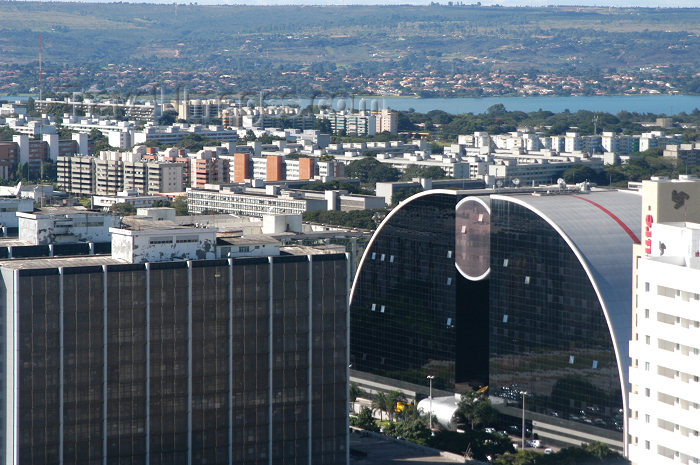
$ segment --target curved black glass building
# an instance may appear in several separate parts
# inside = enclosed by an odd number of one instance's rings
[[[492,195],[490,302],[489,326],[490,330],[490,394],[507,400],[520,402],[522,390],[528,393],[526,406],[529,411],[618,432],[623,432],[627,385],[626,369],[628,365],[627,344],[631,335],[632,245],[639,240],[641,198],[635,194],[622,192],[596,192],[577,195]],[[616,438],[622,448],[622,434],[610,434],[608,438]]]
[[[424,385],[426,374],[436,375],[433,386],[453,390],[456,383],[486,385],[488,369],[488,332],[487,328],[488,286],[487,281],[473,282],[466,279],[455,269],[455,206],[464,195],[448,190],[432,190],[418,194],[394,209],[377,229],[361,260],[353,287],[351,301],[351,363],[354,370]]]
[[[518,417],[523,390],[527,392],[528,417],[539,425],[548,424],[550,435],[574,437],[569,431],[587,432],[623,450],[628,366],[627,344],[631,336],[632,276],[632,246],[640,237],[641,198],[635,193],[619,191],[498,195],[471,197],[457,191],[426,191],[403,202],[381,224],[367,249],[357,273],[351,296],[351,361],[355,370],[425,386],[425,375],[434,374],[444,388],[460,391],[461,383],[489,385],[489,392],[499,409]]]

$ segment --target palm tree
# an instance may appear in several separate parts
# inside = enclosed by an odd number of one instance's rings
[[[350,384],[349,389],[349,399],[352,404],[352,412],[354,415],[355,411],[355,403],[358,397],[362,394],[362,390],[357,383],[354,382]]]
[[[383,392],[376,392],[372,400],[372,407],[373,411],[379,410],[380,414],[380,419],[383,420],[383,412],[386,411],[388,406],[387,401],[387,395]]]
[[[389,414],[390,420],[394,420],[394,414],[396,411],[397,404],[400,402],[405,402],[407,397],[401,392],[396,390],[392,390],[386,394],[386,406]]]

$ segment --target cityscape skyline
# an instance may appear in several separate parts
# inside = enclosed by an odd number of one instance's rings
[[[700,0],[564,0],[417,1],[385,0],[251,0],[246,5],[219,2],[1,2],[0,81],[0,95],[0,460],[9,465],[369,465],[398,461],[514,464],[692,465],[700,463],[700,126]],[[531,106],[509,108],[507,98],[527,100]],[[570,106],[540,106],[543,98]],[[478,111],[464,103],[482,97]]]

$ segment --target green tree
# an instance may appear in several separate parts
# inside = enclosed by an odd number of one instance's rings
[[[427,446],[431,436],[431,433],[426,424],[425,420],[418,415],[409,414],[407,417],[400,419],[400,421],[391,423],[384,428],[384,434],[401,439]],[[410,409],[412,407],[415,411],[415,406],[407,406],[406,409]]]
[[[93,152],[98,153],[104,150],[110,150],[112,147],[109,145],[107,137],[98,129],[92,129],[87,137],[93,142]]]
[[[496,414],[495,410],[491,405],[489,399],[484,395],[480,394],[475,391],[467,391],[461,395],[461,399],[458,405],[457,411],[470,423],[472,431],[476,426],[486,424],[492,421],[496,418]]]
[[[364,183],[389,182],[398,180],[400,176],[400,172],[395,168],[380,162],[374,158],[362,158],[362,159],[354,161],[347,165],[345,172],[346,176],[359,179]]]
[[[386,408],[388,412],[390,420],[394,420],[395,415],[398,403],[401,402],[406,402],[406,397],[401,391],[393,390],[386,393]]]
[[[27,100],[26,107],[28,117],[29,116],[40,116],[39,112],[36,111],[36,109],[35,100],[31,97],[30,96]]]
[[[177,119],[177,117],[178,113],[174,110],[166,110],[161,116],[159,120],[159,124],[162,125],[171,126]]]
[[[0,141],[11,141],[13,137],[13,135],[18,134],[8,126],[1,126],[0,129]]]
[[[318,210],[302,212],[302,217],[303,221],[318,223],[335,225],[372,230],[375,229],[387,213],[387,209],[375,209],[371,210],[337,211]]]
[[[353,405],[352,409],[354,414],[354,405],[357,399],[361,394],[362,396],[362,390],[356,382],[351,382],[349,388],[349,399],[350,401]]]
[[[41,179],[45,181],[52,182],[57,182],[57,164],[50,162],[43,162],[41,166]]]
[[[553,454],[547,455],[532,451],[525,450],[521,450],[516,453],[511,453],[505,454],[497,458],[493,463],[497,465],[629,465],[630,462],[617,452],[611,450],[605,443],[593,442],[585,445],[568,447]]]
[[[519,450],[517,451],[504,454],[501,456],[496,458],[493,463],[497,465],[536,465],[543,455],[539,452],[528,450]]]
[[[185,216],[189,215],[187,200],[186,196],[179,196],[172,201],[171,206],[173,208],[175,208],[177,216]]]
[[[132,204],[128,203],[116,203],[109,207],[110,212],[118,213],[124,216],[130,216],[136,214],[136,208]]]
[[[171,202],[167,199],[163,198],[165,199],[160,199],[155,201],[152,203],[152,207],[158,208],[159,207],[171,207]]]
[[[315,118],[314,123],[314,128],[315,130],[319,130],[324,134],[331,134],[332,130],[332,128],[331,124],[329,120],[325,118]]]
[[[372,400],[372,411],[379,411],[380,415],[380,419],[383,420],[383,413],[387,411],[388,409],[387,397],[385,393],[380,391],[375,393]]]
[[[356,418],[351,418],[351,425],[360,428],[370,431],[379,432],[379,428],[376,423],[375,419],[373,417],[371,409],[367,407],[363,407],[360,412]]]
[[[392,204],[395,205],[404,200],[410,197],[415,194],[423,191],[422,187],[418,186],[414,186],[416,187],[411,187],[402,189],[395,193],[392,197]]]
[[[176,147],[182,148],[192,152],[196,152],[202,150],[207,141],[204,137],[198,134],[186,134],[176,145]]]
[[[604,175],[588,166],[576,164],[564,171],[561,176],[567,183],[579,183],[585,181],[599,183],[607,181]]]
[[[402,175],[402,180],[411,180],[415,178],[423,178],[442,179],[446,177],[446,175],[443,169],[439,167],[435,166],[429,166],[431,167],[416,165],[409,165],[404,171]]]
[[[311,182],[301,187],[303,189],[322,191],[329,190],[345,190],[353,194],[373,195],[371,191],[364,189],[355,183],[333,180],[334,181],[325,182],[317,181]]]
[[[468,450],[470,456],[477,460],[486,460],[489,456],[493,458],[509,452],[514,452],[512,441],[506,436],[502,436],[497,434],[487,433],[483,431],[474,431],[470,437]]]

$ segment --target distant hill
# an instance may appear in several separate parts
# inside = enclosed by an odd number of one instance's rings
[[[386,60],[407,51],[428,55],[441,55],[446,59],[493,54],[493,58],[510,61],[557,65],[574,55],[594,65],[613,61],[622,64],[700,64],[700,9],[521,8],[422,6],[209,6],[188,4],[0,2],[0,62],[25,62],[37,59],[38,32],[43,34],[45,60],[55,62],[97,61],[108,62],[132,58],[174,58],[179,49],[179,57],[204,59],[218,56],[243,59],[248,56],[261,54],[272,59],[287,60],[350,62]],[[680,49],[668,48],[680,44]]]
[[[139,66],[150,71],[187,70],[211,70],[211,78],[224,82],[247,72],[247,81],[260,72],[275,74],[265,78],[265,85],[283,85],[292,79],[288,72],[321,75],[350,69],[355,75],[374,75],[399,70],[404,76],[415,70],[435,69],[439,73],[507,72],[522,73],[566,73],[595,80],[601,70],[630,69],[663,66],[690,70],[690,75],[700,69],[700,8],[668,9],[573,7],[510,8],[469,5],[237,6],[181,4],[30,2],[0,2],[0,67],[35,62],[38,58],[38,35],[42,34],[45,69],[49,75],[84,86],[91,76],[98,77],[100,67],[110,64]],[[148,86],[154,77],[144,75],[142,79],[131,80],[128,86]],[[15,78],[24,83],[35,70],[23,68]],[[81,67],[77,74],[63,69]],[[336,88],[344,88],[339,76]]]

